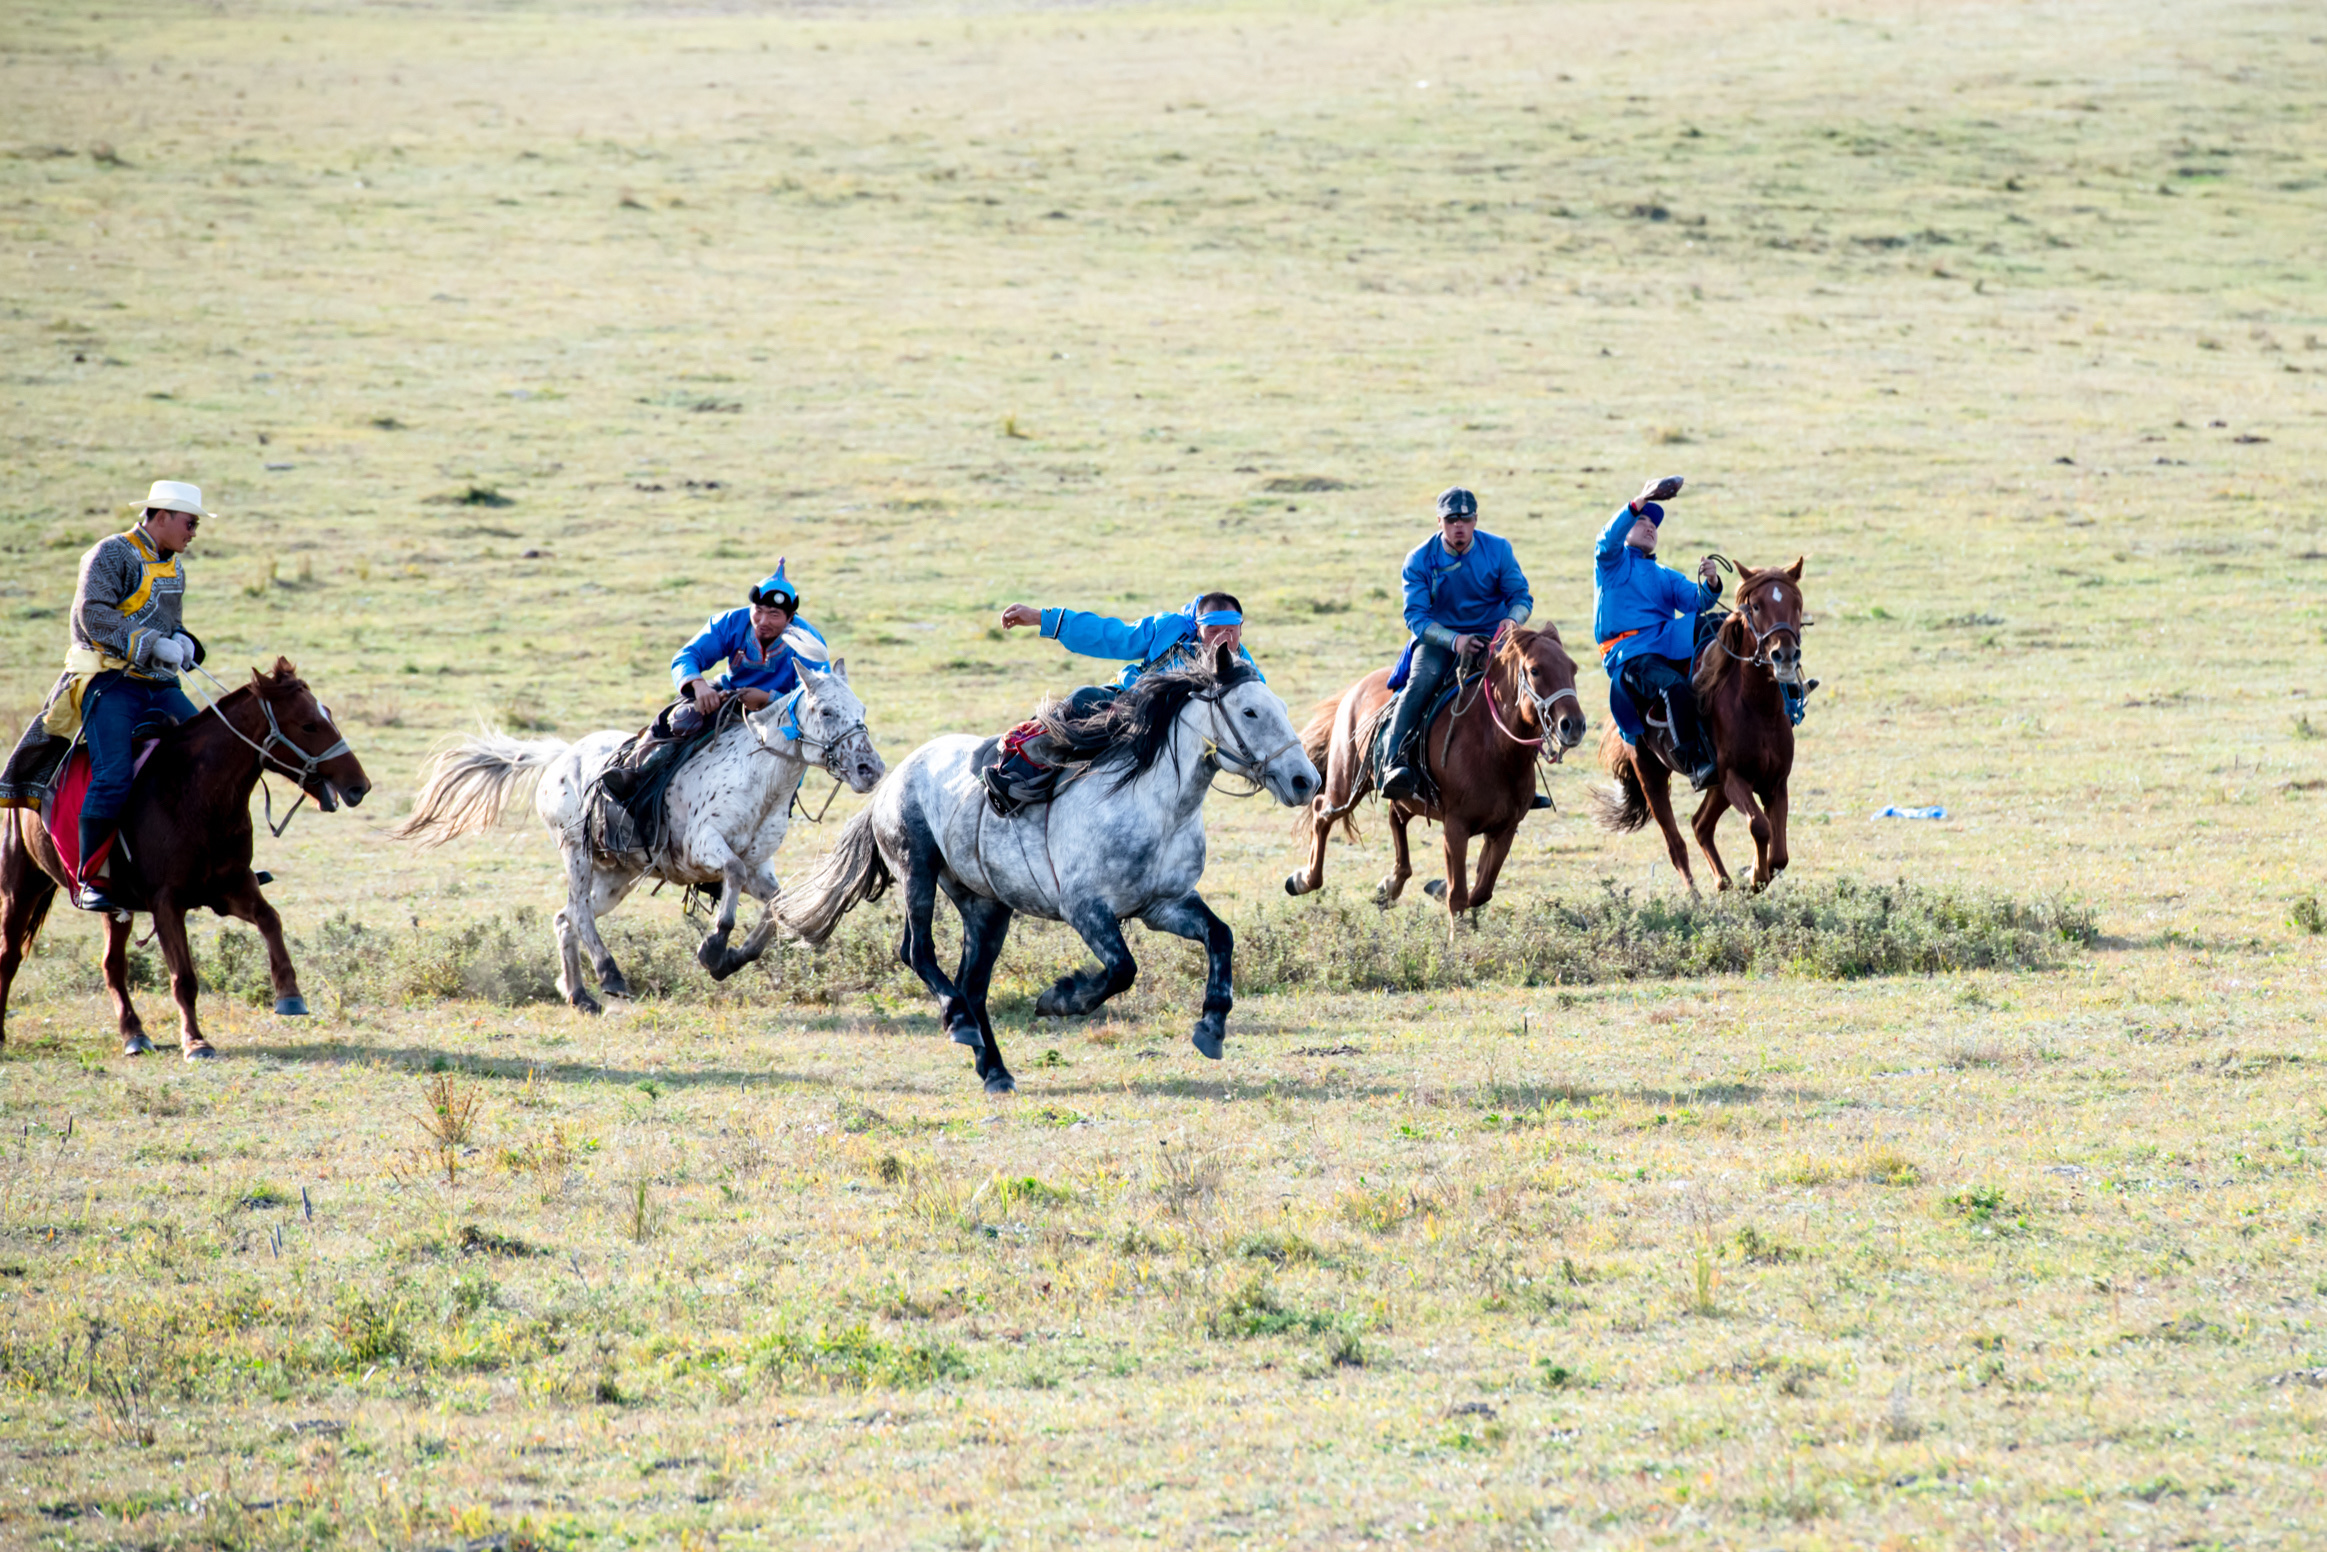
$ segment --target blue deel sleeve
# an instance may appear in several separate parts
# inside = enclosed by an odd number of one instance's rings
[[[1151,615],[1133,623],[1078,610],[1054,608],[1042,611],[1042,634],[1057,640],[1064,649],[1082,655],[1144,662],[1185,636],[1191,623],[1186,616],[1178,613]]]
[[[1503,585],[1506,601],[1505,615],[1515,623],[1523,622],[1532,614],[1532,599],[1530,587],[1517,561],[1515,548],[1506,546]]]
[[[719,614],[710,618],[701,632],[678,650],[671,661],[671,674],[675,686],[682,688],[691,679],[708,674],[714,666],[723,664],[729,648],[723,643],[721,631],[727,617]]]
[[[1402,572],[1404,619],[1413,637],[1426,638],[1433,621],[1428,572],[1434,548],[1427,542],[1409,555]]]
[[[1628,505],[1619,508],[1597,539],[1595,547],[1595,561],[1603,569],[1614,567],[1620,557],[1626,537],[1637,518]]]

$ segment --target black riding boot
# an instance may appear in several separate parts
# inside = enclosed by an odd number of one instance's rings
[[[1395,712],[1390,743],[1389,768],[1383,775],[1381,790],[1383,797],[1395,800],[1411,798],[1419,786],[1424,760],[1418,745],[1422,725],[1454,660],[1452,650],[1423,643],[1416,650],[1408,681]]]
[[[1673,737],[1676,757],[1685,763],[1693,790],[1703,791],[1713,785],[1717,774],[1717,761],[1701,719],[1694,695],[1686,687],[1676,687],[1666,692],[1664,699]]]
[[[72,903],[76,908],[89,911],[115,912],[126,909],[108,893],[108,881],[89,877],[88,860],[116,831],[116,820],[112,817],[90,818],[85,815],[79,819],[78,830],[81,881],[73,894]]]

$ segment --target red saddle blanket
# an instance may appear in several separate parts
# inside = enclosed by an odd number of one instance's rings
[[[69,877],[79,878],[84,874],[79,853],[79,821],[93,766],[85,744],[76,744],[67,757],[66,766],[52,787],[42,817]],[[134,769],[140,771],[159,741],[147,740],[137,744]],[[112,836],[99,846],[94,862],[102,865],[113,847]]]

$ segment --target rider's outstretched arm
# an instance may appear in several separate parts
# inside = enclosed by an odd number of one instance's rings
[[[1041,634],[1079,655],[1146,662],[1177,642],[1188,632],[1190,622],[1185,615],[1177,613],[1153,615],[1134,622],[1067,608],[1046,608],[1041,611]]]

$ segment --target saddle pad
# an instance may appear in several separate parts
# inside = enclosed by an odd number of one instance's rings
[[[70,877],[78,878],[83,871],[79,854],[79,820],[92,773],[92,764],[86,744],[76,741],[43,809],[43,821]],[[142,769],[158,744],[158,739],[138,742],[134,755],[133,776]],[[113,836],[100,845],[94,862],[102,864],[112,849]]]

